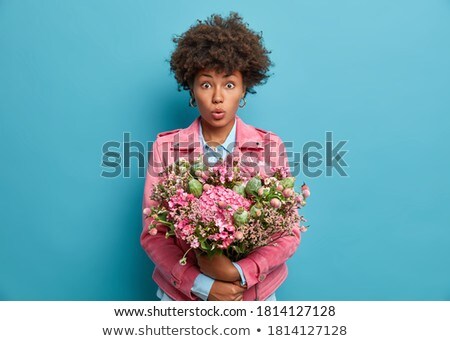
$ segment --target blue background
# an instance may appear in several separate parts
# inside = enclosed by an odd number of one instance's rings
[[[303,212],[311,225],[294,257],[289,260],[290,275],[277,293],[279,300],[450,300],[449,122],[450,106],[450,0],[233,1],[9,1],[0,2],[0,131],[1,137],[0,300],[154,300],[156,288],[150,277],[153,266],[140,246],[141,207],[144,179],[139,176],[137,158],[133,158],[130,177],[102,178],[102,145],[108,141],[119,141],[123,147],[123,134],[129,131],[132,140],[144,144],[153,140],[158,132],[187,126],[196,116],[196,110],[188,107],[188,93],[178,91],[167,61],[173,48],[172,37],[215,12],[227,15],[231,9],[239,12],[254,30],[261,31],[275,65],[268,83],[247,97],[247,107],[238,113],[247,123],[276,132],[284,140],[294,142],[293,152],[300,152],[307,141],[325,142],[326,131],[332,131],[335,143],[345,140],[347,178],[336,174],[311,178],[300,175],[311,187],[312,195]]]

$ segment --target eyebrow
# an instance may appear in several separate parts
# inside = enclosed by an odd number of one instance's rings
[[[204,76],[206,77],[213,78],[212,75],[208,74],[202,74],[199,76]],[[231,76],[236,76],[233,74],[227,74],[229,75],[225,75],[221,78],[227,78]]]

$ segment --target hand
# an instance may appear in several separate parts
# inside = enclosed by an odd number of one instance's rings
[[[210,277],[221,281],[230,282],[241,281],[240,275],[236,267],[234,266],[229,258],[222,254],[210,257],[203,253],[196,253],[198,265],[202,273]]]
[[[243,294],[247,287],[240,286],[239,282],[226,282],[215,280],[212,286],[208,297],[208,301],[243,301]]]

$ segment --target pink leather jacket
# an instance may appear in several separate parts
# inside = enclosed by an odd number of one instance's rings
[[[152,237],[148,232],[148,226],[151,222],[151,218],[143,217],[143,230],[141,236],[141,245],[155,265],[153,278],[160,288],[174,300],[200,300],[191,291],[195,279],[200,273],[194,252],[188,252],[187,265],[180,265],[179,261],[189,248],[186,243],[175,238],[164,238],[167,228],[163,225],[157,225],[158,233]],[[300,232],[297,225],[294,229],[294,236],[287,236],[277,239],[275,244],[257,248],[245,258],[237,262],[243,270],[247,283],[248,288],[244,294],[243,300],[264,300],[277,290],[286,278],[288,271],[285,263],[295,252],[300,242]],[[143,208],[158,204],[149,199],[152,187],[158,180],[158,174],[163,168],[181,157],[191,160],[203,152],[199,137],[200,116],[189,127],[159,134],[150,153],[143,198]],[[272,167],[288,164],[284,146],[280,138],[274,134],[246,124],[236,116],[236,143],[233,156],[237,156],[263,173]]]

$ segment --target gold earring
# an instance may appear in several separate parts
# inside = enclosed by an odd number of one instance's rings
[[[244,97],[240,99],[243,100],[243,104],[240,103],[239,106],[241,108],[245,107],[246,103],[246,101]]]

